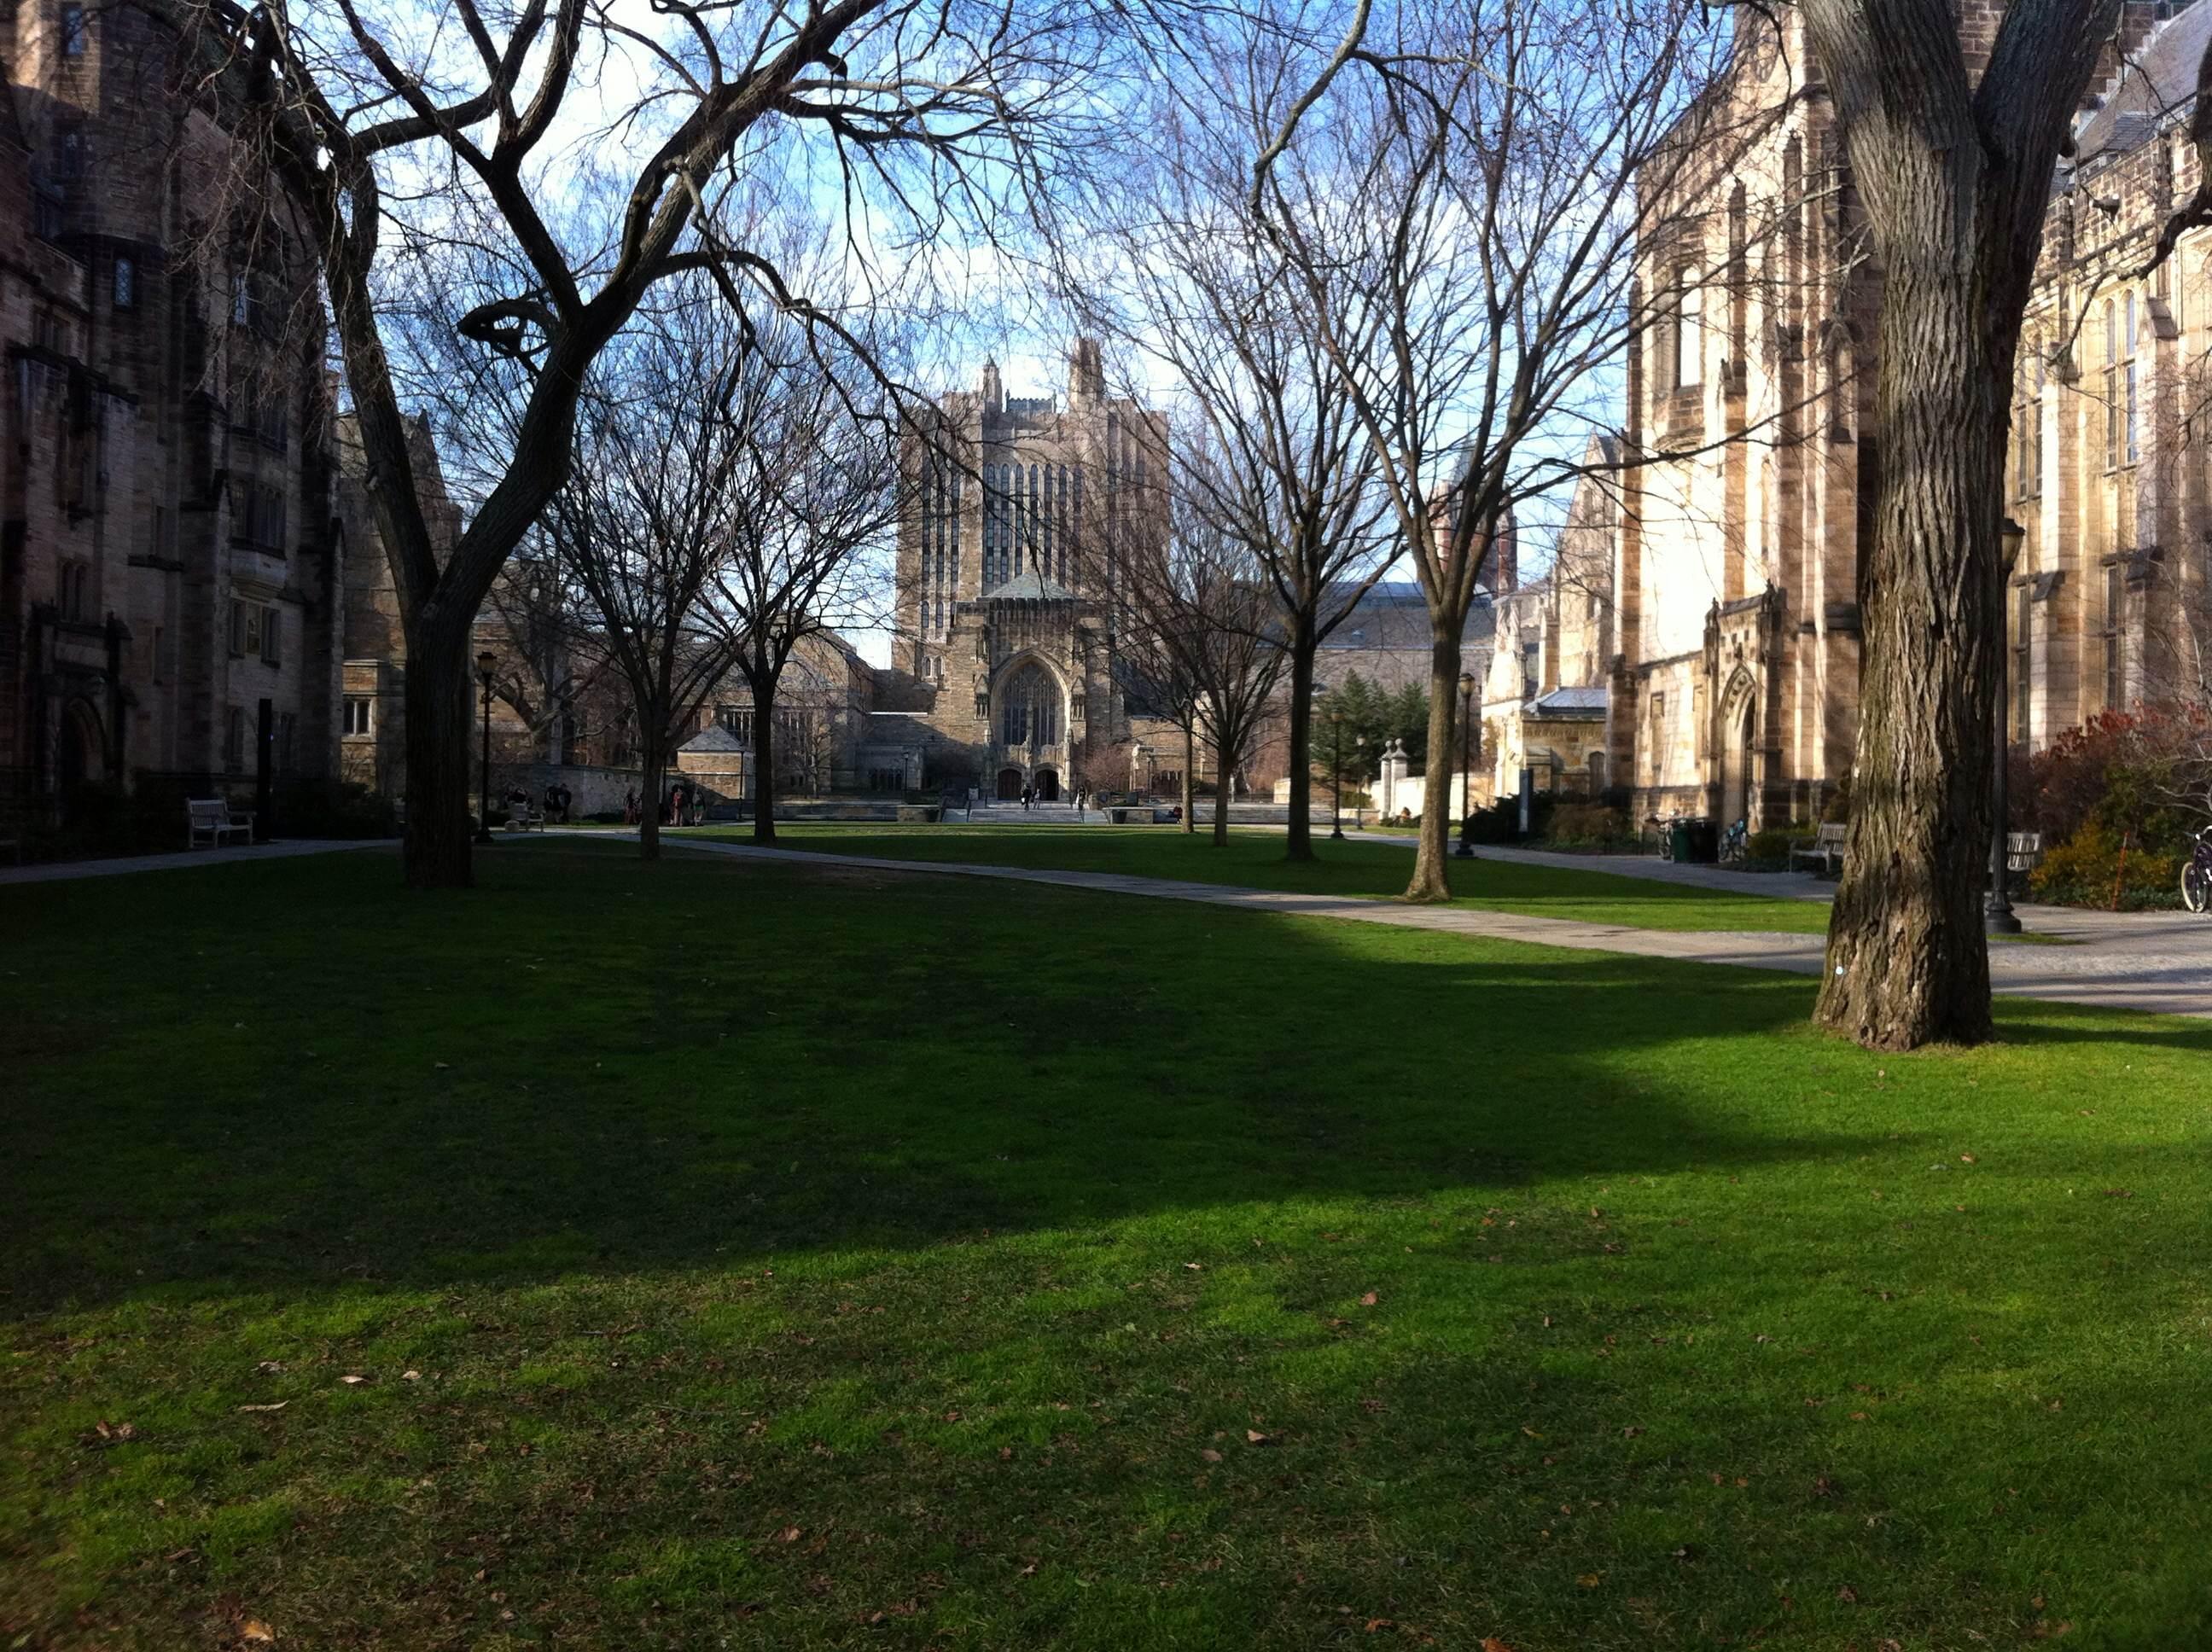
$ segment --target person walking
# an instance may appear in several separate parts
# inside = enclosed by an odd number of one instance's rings
[[[626,825],[635,825],[639,823],[639,813],[636,791],[634,787],[626,790],[623,806],[623,821]]]

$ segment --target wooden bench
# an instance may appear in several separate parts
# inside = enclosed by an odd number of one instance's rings
[[[222,799],[187,799],[188,847],[197,847],[204,836],[210,847],[220,847],[226,836],[239,835],[251,842],[253,817],[250,811],[239,815]]]
[[[545,823],[543,810],[534,805],[524,805],[518,807],[511,807],[506,828],[509,831],[544,830]]]
[[[1790,856],[1790,867],[1794,870],[1800,860],[1814,861],[1824,875],[1838,876],[1848,829],[1844,823],[1826,823],[1820,825],[1812,845],[1792,848]]]

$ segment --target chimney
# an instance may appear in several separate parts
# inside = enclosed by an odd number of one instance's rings
[[[1094,404],[1104,399],[1105,386],[1101,346],[1096,338],[1079,337],[1074,341],[1068,356],[1068,389],[1071,408]]]

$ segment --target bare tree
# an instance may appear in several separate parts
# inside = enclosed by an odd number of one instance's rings
[[[585,638],[627,684],[635,716],[643,798],[641,855],[657,859],[662,780],[677,746],[738,654],[738,631],[718,604],[719,582],[735,554],[732,522],[753,473],[755,434],[765,415],[765,380],[744,326],[712,288],[696,282],[663,290],[672,300],[636,319],[601,354],[578,409],[577,463],[547,507],[546,529],[562,570],[582,594],[595,622]]]
[[[1224,530],[1214,513],[1221,478],[1206,474],[1211,446],[1201,432],[1188,432],[1176,445],[1177,459],[1170,489],[1169,531],[1162,538],[1138,542],[1122,570],[1122,592],[1133,623],[1127,629],[1150,659],[1171,703],[1185,706],[1187,750],[1201,732],[1213,750],[1216,787],[1212,842],[1226,846],[1232,777],[1251,757],[1288,658],[1279,629],[1268,623],[1274,615],[1273,595],[1261,564],[1240,535]],[[1194,763],[1185,762],[1185,829],[1190,829]]]
[[[1162,75],[1137,131],[1147,140],[1132,178],[1083,197],[1084,210],[1065,228],[1060,282],[1072,302],[1158,364],[1176,382],[1188,419],[1206,437],[1202,464],[1176,471],[1186,507],[1247,551],[1273,598],[1267,632],[1288,651],[1288,859],[1310,860],[1312,701],[1316,652],[1389,568],[1397,549],[1376,465],[1344,376],[1336,371],[1280,242],[1259,219],[1249,195],[1253,167],[1273,139],[1274,98],[1285,50],[1261,31],[1238,53],[1214,46],[1204,76]],[[1349,325],[1373,328],[1379,313],[1370,309]],[[1373,341],[1357,337],[1347,347],[1360,355]]]
[[[2007,7],[1993,28],[1962,21],[1945,0],[1804,0],[1805,25],[1832,94],[1884,279],[1875,407],[1890,464],[1882,468],[1867,578],[1853,815],[1831,925],[1817,1021],[1876,1049],[1986,1040],[1992,1028],[1981,896],[1990,837],[1993,704],[2004,636],[2004,566],[1998,543],[2014,357],[2057,163],[2073,113],[2121,10],[2119,0],[2057,0]]]
[[[1683,0],[1623,9],[1592,0],[1458,0],[1437,10],[1402,10],[1352,27],[1340,50],[1281,95],[1279,137],[1253,169],[1257,218],[1276,240],[1372,447],[1403,553],[1413,562],[1427,606],[1431,638],[1425,793],[1410,901],[1447,899],[1449,787],[1458,762],[1456,720],[1462,632],[1486,562],[1519,504],[1548,493],[1582,469],[1586,434],[1604,423],[1609,367],[1655,317],[1634,281],[1635,252],[1670,179],[1747,135],[1725,105],[1700,97],[1728,60],[1731,27]]]
[[[810,0],[795,9],[693,0],[612,8],[595,0],[450,0],[432,19],[410,0],[173,0],[197,46],[187,72],[245,113],[235,162],[245,203],[272,170],[290,200],[302,202],[367,458],[368,490],[392,564],[408,645],[406,878],[419,887],[466,885],[471,875],[467,805],[467,671],[471,624],[498,569],[568,475],[578,404],[590,367],[658,282],[690,269],[769,293],[798,315],[811,312],[725,206],[760,174],[822,162],[844,183],[859,261],[872,270],[927,266],[897,255],[897,226],[925,237],[1033,181],[1032,156],[1017,140],[1048,107],[1092,91],[1099,34],[1085,0],[1017,9],[985,0]],[[392,283],[459,238],[483,255],[485,287],[458,329],[481,352],[526,367],[529,391],[507,460],[454,546],[440,556],[413,481],[396,357],[383,324]],[[1080,108],[1051,129],[1079,143]]]
[[[832,353],[815,349],[805,326],[766,313],[749,325],[759,406],[748,434],[743,483],[732,496],[727,558],[715,576],[718,601],[735,632],[732,663],[751,689],[754,771],[753,837],[759,843],[775,841],[777,693],[799,644],[844,624],[880,623],[881,554],[888,550],[899,518],[899,417],[875,395],[868,362],[896,355],[879,333],[865,348]],[[821,783],[820,745],[827,730],[793,721],[792,737],[808,746],[809,772]]]

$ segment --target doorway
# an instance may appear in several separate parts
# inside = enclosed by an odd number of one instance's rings
[[[1040,801],[1049,802],[1058,801],[1060,795],[1060,785],[1056,771],[1049,767],[1038,769],[1034,783],[1036,798]]]
[[[1752,792],[1753,695],[1746,694],[1740,707],[1728,719],[1723,744],[1721,827],[1724,830],[1740,820],[1747,821]]]
[[[1008,767],[999,771],[996,781],[996,797],[999,801],[1018,801],[1022,792],[1023,780],[1021,772],[1018,768]]]

